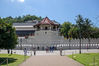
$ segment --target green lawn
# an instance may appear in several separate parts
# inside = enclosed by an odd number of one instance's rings
[[[12,54],[12,55],[11,54],[0,54],[0,65],[3,61],[4,63],[1,65],[0,66],[7,66],[6,64],[7,64],[6,59],[8,58],[8,66],[17,66],[20,64],[24,61],[24,56],[23,55]],[[26,58],[29,58],[29,56],[26,56]],[[5,62],[4,61],[5,61]]]
[[[82,54],[77,54],[69,55],[70,58],[74,57],[73,58],[73,59],[81,63],[86,66],[99,66],[99,53],[84,53]]]

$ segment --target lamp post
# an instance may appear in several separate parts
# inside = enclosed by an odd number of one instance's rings
[[[20,38],[20,44],[21,48],[20,48],[22,51],[22,38]]]
[[[71,43],[70,44],[71,40],[69,37],[69,49],[71,49],[70,45]]]
[[[80,39],[80,46],[79,49],[80,47],[79,52],[81,55],[81,37]]]
[[[26,41],[26,45],[27,43],[28,36],[25,36]]]
[[[28,36],[25,36],[26,42],[27,43]]]
[[[79,30],[79,41],[80,39],[79,44],[80,44],[79,47],[79,54],[81,54],[81,25],[80,23]]]

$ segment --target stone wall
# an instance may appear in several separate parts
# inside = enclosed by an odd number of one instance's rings
[[[79,49],[80,45],[79,41],[80,43],[80,40],[78,39],[66,39],[66,40],[62,38],[59,39],[61,40],[55,40],[57,39],[53,40],[49,40],[47,41],[43,40],[43,37],[41,41],[37,41],[33,38],[29,38],[27,39],[23,38],[19,38],[18,43],[19,41],[19,43],[16,48],[17,49],[22,49],[26,48],[30,50],[34,47],[37,47],[35,48],[40,47],[40,51],[41,50],[43,46],[44,48],[49,47],[53,47],[51,46],[57,47],[58,50],[60,46],[61,47],[64,49]],[[81,48],[84,49],[99,49],[99,38],[97,39],[89,39],[91,40],[87,39],[81,39]],[[46,40],[47,40],[47,39],[46,38]]]

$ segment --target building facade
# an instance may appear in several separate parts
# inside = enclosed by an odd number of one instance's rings
[[[42,45],[44,47],[55,45],[52,43],[61,39],[59,38],[62,38],[62,35],[61,37],[59,32],[60,24],[58,22],[50,20],[48,17],[45,17],[42,21],[38,22],[40,21],[35,21],[23,23],[14,23],[13,26],[14,27],[16,28],[16,33],[18,36],[19,41],[18,39],[19,43],[18,46],[21,47],[19,46],[24,47],[30,47],[34,45],[37,46],[41,46]]]
[[[32,20],[34,21],[29,21],[22,23],[13,23],[13,27],[17,28],[16,29],[16,33],[19,37],[30,36],[34,36],[35,32],[41,30],[47,30],[58,31],[59,29],[60,24],[57,22],[53,20],[54,21],[51,20],[47,17],[45,17],[42,21]]]
[[[89,39],[81,39],[81,44],[80,46],[79,40],[80,41],[79,39],[64,39],[64,38],[62,35],[61,37],[59,32],[60,26],[60,24],[56,22],[51,20],[47,17],[46,17],[41,21],[40,22],[35,20],[36,21],[29,22],[31,21],[24,23],[14,23],[13,26],[14,27],[16,28],[16,32],[18,36],[18,41],[19,43],[16,47],[16,49],[22,49],[27,48],[29,51],[29,49],[32,50],[34,46],[35,47],[41,50],[43,50],[49,47],[56,47],[58,50],[60,46],[61,47],[63,48],[61,49],[79,49],[80,47],[81,46],[82,49],[94,49],[99,48],[99,38],[97,39],[90,39],[90,42]]]

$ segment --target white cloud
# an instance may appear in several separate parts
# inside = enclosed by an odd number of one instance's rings
[[[25,0],[11,0],[11,2],[15,2],[15,1],[23,3]]]

